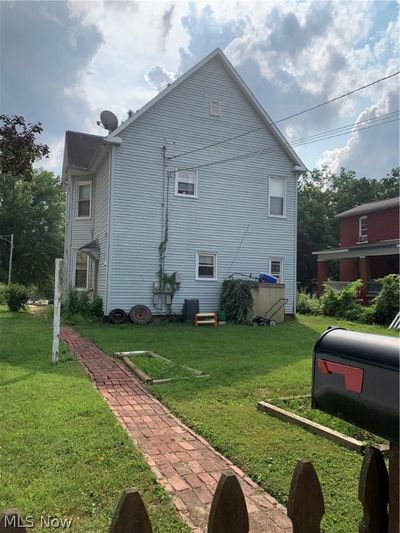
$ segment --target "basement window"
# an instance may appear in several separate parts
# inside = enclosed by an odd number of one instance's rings
[[[196,280],[200,280],[217,281],[217,253],[200,252],[196,252]]]
[[[198,177],[196,171],[177,171],[175,175],[175,196],[181,196],[192,197],[197,198],[197,185]]]

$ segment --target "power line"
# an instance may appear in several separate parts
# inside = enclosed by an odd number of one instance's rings
[[[270,122],[267,124],[242,133],[223,140],[218,141],[205,146],[184,152],[167,158],[169,160],[173,159],[194,153],[240,138],[257,131],[261,130],[279,123],[299,116],[313,110],[317,109],[351,95],[364,89],[391,78],[399,74],[400,74],[400,70],[396,72],[381,78],[343,94],[321,103],[288,116],[275,121]]]
[[[211,162],[199,165],[177,169],[183,171],[198,170],[196,169],[212,166],[223,163],[254,157],[258,155],[262,155],[264,153],[269,153],[279,151],[275,148],[270,147],[252,151],[250,151],[245,153]],[[319,138],[310,141],[300,142],[297,143],[296,146],[301,146],[314,143],[344,135],[350,134],[354,131],[360,131],[368,129],[390,123],[394,122],[398,122],[398,119],[393,119],[370,125],[361,128],[357,128],[351,131],[346,132]]]

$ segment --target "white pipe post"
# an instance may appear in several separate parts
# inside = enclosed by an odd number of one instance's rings
[[[55,259],[55,276],[54,299],[54,308],[53,331],[52,360],[53,365],[57,363],[59,358],[59,348],[60,326],[61,297],[61,283],[62,269],[63,259]]]
[[[11,283],[12,262],[13,254],[14,240],[14,236],[15,235],[11,234],[10,246],[9,263],[8,281],[8,285],[12,284]]]

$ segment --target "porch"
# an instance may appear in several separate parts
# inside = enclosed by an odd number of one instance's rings
[[[377,280],[391,273],[399,273],[399,239],[371,244],[365,244],[347,248],[331,249],[314,252],[312,253],[318,257],[318,294],[322,293],[324,284],[328,282],[333,287],[337,290],[341,290],[351,282],[357,279],[362,279],[364,284],[358,295],[359,299],[366,305],[379,293],[380,288],[380,284]],[[339,262],[340,274],[340,281],[331,281],[328,277],[328,261],[334,261]]]

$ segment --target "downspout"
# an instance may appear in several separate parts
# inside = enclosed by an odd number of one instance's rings
[[[109,313],[108,307],[110,299],[110,277],[109,270],[110,272],[111,242],[111,217],[112,201],[111,197],[112,193],[112,169],[113,151],[113,147],[110,145],[108,157],[109,161],[109,173],[108,192],[107,223],[106,248],[106,286],[104,308],[104,312],[107,316]]]

